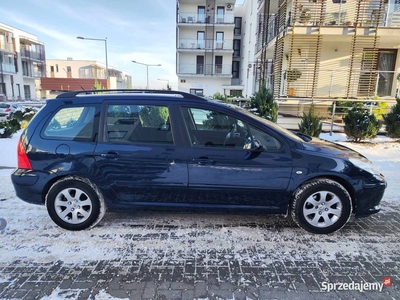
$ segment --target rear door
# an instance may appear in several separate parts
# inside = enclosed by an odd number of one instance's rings
[[[179,194],[188,188],[188,176],[184,148],[176,142],[177,126],[172,120],[171,111],[171,105],[163,104],[154,104],[154,102],[122,101],[113,100],[112,102],[105,102],[103,108],[104,116],[102,125],[103,135],[95,150],[95,155],[98,167],[108,183],[117,194],[119,204],[145,204],[174,202],[179,201]]]

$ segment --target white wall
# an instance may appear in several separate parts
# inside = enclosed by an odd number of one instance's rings
[[[204,96],[211,96],[218,92],[224,95],[224,89],[223,85],[230,85],[230,78],[223,78],[215,76],[212,77],[181,77],[178,82],[178,87],[179,91],[189,92],[191,88],[196,89],[203,89]],[[184,79],[186,82],[182,84],[181,79]]]

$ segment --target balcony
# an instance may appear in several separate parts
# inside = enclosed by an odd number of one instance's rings
[[[209,64],[180,64],[178,67],[178,74],[181,75],[205,76],[212,76],[231,77],[232,75],[232,65],[228,64],[215,64],[217,65]]]
[[[3,62],[1,65],[1,71],[4,73],[16,73],[16,69],[14,64],[10,64],[10,63]]]
[[[357,1],[346,1],[346,3],[334,3],[330,1],[326,2],[326,6],[321,10],[322,2],[312,2],[308,0],[299,0],[296,9],[292,11],[288,11],[287,18],[287,24],[290,26],[340,26],[349,27],[353,26],[362,27],[400,27],[400,4],[380,3],[380,0],[362,1],[358,7]]]
[[[14,48],[12,43],[7,43],[3,41],[0,41],[0,50],[10,52],[14,52]]]
[[[314,83],[316,87],[314,95],[315,98],[346,98],[347,94],[351,98],[372,98],[376,95],[380,97],[389,98],[394,98],[398,96],[400,84],[396,79],[398,72],[394,71],[387,71],[365,70],[356,69],[352,71],[350,79],[348,70],[335,70],[321,69],[318,73],[318,77],[314,77],[313,70],[307,69],[302,69],[300,78],[294,81],[288,82],[286,78],[286,71],[281,72],[283,80],[281,94],[286,96],[299,98],[306,98],[311,97]]]
[[[205,39],[207,40],[187,39],[179,39],[178,49],[187,50],[224,50],[233,51],[233,40],[231,39],[220,41],[222,40],[213,40]]]
[[[268,27],[262,26],[257,33],[257,42],[255,47],[255,53],[259,52],[262,48],[263,44],[262,40],[263,38],[265,28],[267,28],[266,39],[266,44],[268,44],[278,33],[278,16],[276,15],[270,15],[268,21]]]
[[[178,23],[181,24],[228,24],[233,25],[234,23],[234,14],[230,14],[218,15],[217,14],[213,15],[197,14],[197,12],[189,12],[187,13],[180,13],[178,16]]]
[[[44,53],[32,51],[21,48],[21,57],[24,58],[35,59],[33,60],[43,61],[45,60],[45,56]]]

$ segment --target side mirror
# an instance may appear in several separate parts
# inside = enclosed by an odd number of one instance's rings
[[[265,150],[265,147],[256,139],[252,139],[252,140],[246,143],[243,147],[243,149],[250,150],[248,151],[255,152],[261,152]]]
[[[253,139],[252,141],[245,144],[243,148],[244,149],[248,150],[244,156],[243,160],[248,160],[253,159],[259,156],[261,152],[262,152],[267,149],[258,141],[259,140]]]

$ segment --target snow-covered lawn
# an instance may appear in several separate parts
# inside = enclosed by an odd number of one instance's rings
[[[107,214],[101,223],[93,229],[79,232],[69,232],[58,227],[48,217],[45,207],[28,204],[16,198],[10,179],[11,169],[2,169],[0,173],[0,218],[7,220],[7,228],[1,233],[0,264],[17,260],[29,262],[51,262],[59,260],[69,263],[77,263],[93,260],[122,260],[135,259],[144,255],[148,258],[175,261],[213,249],[220,253],[227,253],[226,259],[233,259],[251,262],[255,259],[261,260],[265,263],[279,255],[287,255],[300,258],[305,255],[314,256],[324,260],[334,259],[337,252],[355,257],[361,253],[375,258],[378,252],[383,261],[390,261],[390,255],[399,250],[400,242],[392,235],[374,237],[382,242],[370,244],[368,238],[362,234],[362,230],[355,230],[351,223],[339,232],[328,236],[313,235],[291,226],[279,226],[282,222],[281,217],[250,215],[160,213],[154,212],[118,214]],[[388,186],[382,204],[382,210],[379,214],[393,213],[398,206],[400,197],[397,191],[400,181],[400,143],[385,137],[380,137],[368,143],[358,144],[346,142],[343,134],[322,134],[321,138],[337,141],[362,153],[380,167],[388,182]],[[17,135],[10,139],[0,139],[0,166],[16,167],[16,146],[18,139]],[[258,254],[255,258],[251,249],[263,249],[272,255]],[[256,226],[246,226],[246,224],[256,224]],[[276,251],[278,243],[280,248]]]

